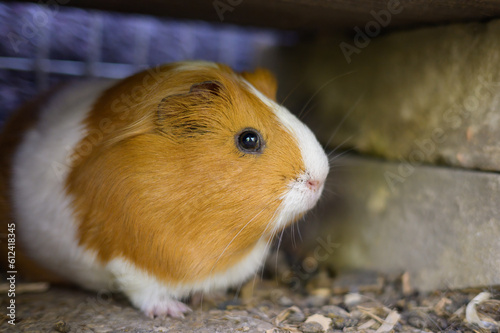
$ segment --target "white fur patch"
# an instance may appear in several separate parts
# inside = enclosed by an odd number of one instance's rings
[[[222,289],[239,284],[253,275],[262,264],[268,249],[264,241],[260,241],[248,255],[242,260],[224,272],[220,273],[216,273],[209,277],[202,280],[191,283],[171,284],[160,282],[157,279],[146,272],[138,268],[131,262],[123,258],[116,258],[108,263],[107,268],[114,274],[119,287],[131,300],[134,305],[142,310],[147,312],[151,307],[160,305],[161,303],[170,304],[172,299],[178,299],[189,296],[192,292],[206,292],[217,289]]]
[[[88,288],[96,289],[105,287],[110,277],[99,267],[95,255],[79,246],[76,235],[77,224],[73,216],[71,205],[72,200],[65,190],[65,182],[71,163],[69,156],[77,144],[85,136],[83,122],[97,97],[110,85],[111,81],[87,81],[70,85],[59,92],[42,108],[39,120],[35,127],[27,132],[14,157],[13,166],[13,196],[16,230],[30,256],[52,270]]]
[[[285,226],[298,215],[307,211],[313,207],[319,199],[323,190],[325,181],[329,171],[329,165],[328,158],[312,131],[294,115],[284,107],[279,105],[275,102],[264,95],[248,82],[244,80],[254,94],[268,106],[273,111],[292,137],[296,138],[296,142],[300,150],[305,168],[302,174],[298,175],[296,179],[290,182],[288,191],[282,197],[283,201],[280,208],[280,212],[274,222],[276,231]],[[307,183],[310,180],[317,180],[322,184],[319,190],[313,191],[308,188]]]

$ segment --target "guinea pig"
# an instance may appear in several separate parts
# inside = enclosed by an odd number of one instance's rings
[[[261,266],[273,236],[301,217],[316,204],[323,190],[329,167],[327,156],[310,129],[276,101],[276,80],[268,70],[258,69],[254,72],[235,73],[225,65],[208,62],[180,62],[145,71],[119,81],[83,81],[67,85],[18,110],[4,127],[0,140],[2,168],[0,184],[2,224],[14,223],[18,241],[28,264],[19,273],[36,266],[90,290],[119,290],[127,296],[133,305],[150,317],[165,316],[181,317],[190,309],[180,301],[194,292],[204,292],[240,284],[253,275]]]

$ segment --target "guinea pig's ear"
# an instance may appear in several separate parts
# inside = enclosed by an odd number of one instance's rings
[[[267,97],[275,101],[276,101],[277,81],[273,74],[269,70],[261,68],[257,68],[254,72],[242,72],[241,76],[254,86],[258,90],[262,93]]]
[[[162,99],[158,106],[156,124],[161,133],[179,136],[192,137],[197,135],[206,133],[211,125],[207,123],[208,119],[213,119],[210,115],[217,103],[222,103],[225,99],[221,97],[226,89],[222,83],[218,81],[204,81],[206,82],[196,83],[191,86],[189,92],[183,94],[171,95]]]

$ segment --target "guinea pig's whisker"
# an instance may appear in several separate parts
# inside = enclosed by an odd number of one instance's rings
[[[291,228],[291,232],[292,244],[293,248],[296,248],[295,233],[295,224],[299,224],[298,223],[294,223]]]
[[[353,150],[354,152],[354,148],[349,148],[351,149],[348,149],[337,155],[329,157],[329,162],[331,163],[335,161],[348,153],[352,152]]]
[[[297,232],[300,240],[302,243],[303,239],[300,231],[300,223],[296,223]],[[305,220],[305,218],[304,216],[302,220]]]
[[[261,261],[265,261],[264,260],[267,255],[268,250],[272,244],[273,241],[275,236],[276,231],[273,229],[271,232],[271,236],[266,242],[265,246],[265,250],[261,259]],[[266,228],[263,233],[264,234],[260,237],[259,241],[266,235],[267,225]]]
[[[324,191],[330,194],[336,195],[337,193],[330,189],[325,188]]]
[[[278,243],[276,251],[277,253],[276,252],[275,269],[275,276],[278,276],[278,264],[279,250],[282,240],[285,228],[284,230],[283,228],[280,234]]]
[[[337,133],[341,127],[347,119],[352,113],[356,108],[359,103],[364,96],[364,93],[360,95],[360,96],[354,104],[343,117],[332,134],[327,142],[324,147],[326,148],[334,138]]]
[[[298,118],[301,119],[302,114],[304,111],[315,97],[320,92],[327,86],[331,83],[340,78],[351,74],[357,71],[349,71],[351,72],[344,73],[336,76],[326,82],[317,90],[316,91],[306,103],[299,113]]]
[[[331,160],[332,165],[330,165],[330,171],[334,170],[335,168],[337,172],[341,172],[353,170],[351,168],[355,166],[356,165],[352,165],[352,163],[342,163],[345,162],[342,158],[345,158],[343,157],[341,158],[332,158],[332,162]],[[332,179],[333,178],[329,178],[326,183],[328,184],[331,183]]]
[[[350,140],[351,140],[353,136],[351,135],[338,145],[331,151],[327,154],[328,159],[329,158],[339,150],[345,144]]]
[[[294,249],[297,248],[297,238],[299,234],[298,227],[295,226],[299,224],[298,222],[296,223],[294,223],[291,228],[291,233],[292,245]],[[297,233],[295,230],[297,227]]]
[[[301,222],[305,221],[305,216],[307,215],[303,215],[300,220],[295,222],[292,226],[291,228],[292,232],[292,244],[295,249],[297,246],[296,235],[298,235],[301,242],[303,241],[302,238],[301,232],[300,231],[299,226]],[[297,233],[295,233],[295,228],[297,228]]]
[[[212,268],[209,274],[210,276],[217,265],[222,256],[223,256],[229,247],[234,241],[241,232],[253,221],[274,202],[274,201],[267,205],[261,210],[251,219],[244,225],[232,239],[226,246],[222,252],[217,259]]]
[[[241,291],[241,290],[243,283],[244,282],[240,282],[238,285],[237,289],[235,291],[234,298],[233,296],[233,301],[237,299],[238,298]]]
[[[285,229],[282,229],[280,233],[280,235],[278,239],[277,251],[279,252],[280,247],[281,245],[284,232]],[[277,265],[277,260],[276,263]]]
[[[288,94],[286,96],[280,103],[282,106],[286,101],[299,86],[304,82],[304,78],[302,79],[296,84],[294,88],[292,88]]]
[[[267,230],[269,226],[272,226],[271,235],[266,242],[265,249],[263,253],[263,258],[262,256],[261,261],[264,261],[265,257],[266,256],[267,256],[268,251],[271,246],[275,236],[277,234],[278,230],[278,226],[273,223],[268,223],[264,231],[259,239],[259,241],[267,234]],[[270,220],[271,222],[274,221],[276,215],[278,211],[277,209],[273,214],[272,218]],[[264,271],[264,266],[262,266],[260,275],[261,279]],[[252,283],[256,283],[255,282],[256,275],[254,278],[254,282]]]
[[[276,227],[275,226],[271,232],[271,236],[267,241],[265,247],[266,248],[265,250],[262,258],[261,261],[264,261],[265,257],[266,257],[274,239],[277,233],[278,232]],[[265,269],[264,265],[261,267],[260,274],[256,274],[256,275],[254,278],[254,284],[255,282],[255,278],[259,275],[261,280],[263,279],[264,267]]]
[[[255,288],[255,285],[257,277],[261,275],[257,272],[258,273],[254,274],[254,276],[252,280],[252,292]],[[263,265],[260,269],[261,273],[262,272],[264,268],[262,267],[264,267]],[[262,277],[261,278],[262,280]]]
[[[267,234],[268,230],[269,227],[277,228],[276,227],[271,221],[275,221],[274,220],[278,211],[277,209],[273,214],[270,220],[270,223],[267,224],[261,236],[258,241],[260,242],[265,235]],[[271,232],[271,236],[266,244],[266,247],[268,243],[271,242],[274,236],[274,228]],[[280,199],[277,199],[270,203],[273,203],[279,200]],[[276,191],[272,194],[277,195],[278,192]]]
[[[302,115],[301,119],[304,119],[312,110],[316,109],[316,108],[318,104],[318,102],[315,102],[315,103],[309,106]]]

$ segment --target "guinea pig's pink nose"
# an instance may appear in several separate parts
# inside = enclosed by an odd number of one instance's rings
[[[321,185],[321,182],[317,180],[313,179],[309,179],[307,182],[307,185],[309,189],[315,191],[319,189]]]

